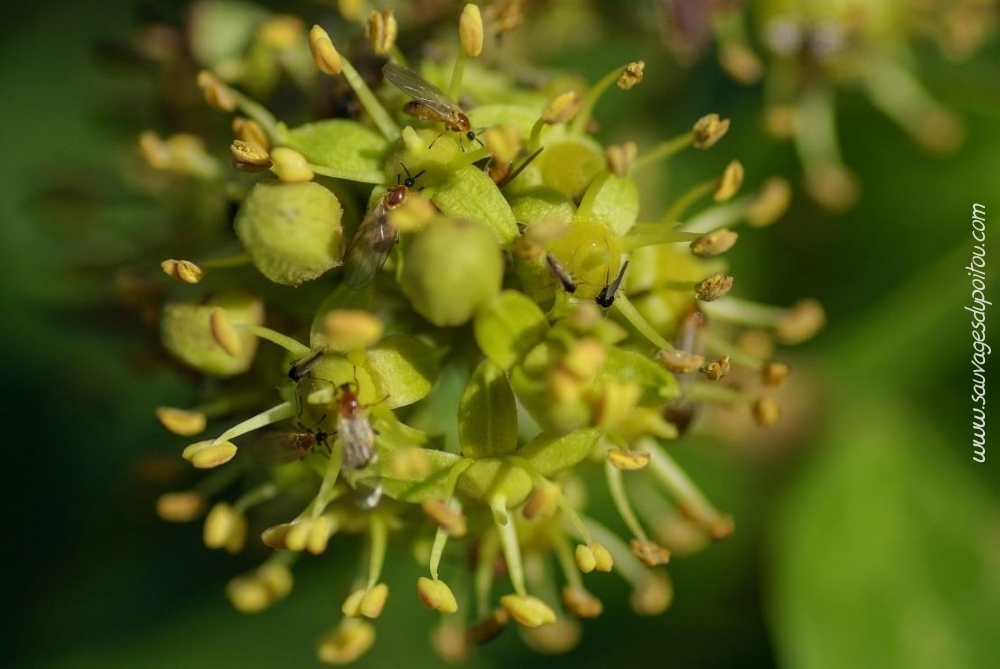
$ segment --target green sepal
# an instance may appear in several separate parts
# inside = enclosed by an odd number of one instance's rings
[[[290,129],[283,125],[279,125],[279,138],[282,144],[301,153],[319,174],[358,182],[377,184],[385,184],[384,158],[390,147],[388,140],[375,130],[357,122],[345,119],[330,119],[298,126]]]
[[[389,408],[406,406],[422,399],[429,393],[436,379],[444,351],[437,349],[410,335],[394,334],[384,338],[365,352],[365,365],[371,374],[379,390],[386,398],[386,403]]]
[[[437,498],[447,498],[450,492],[447,483],[449,472],[454,465],[461,460],[461,456],[450,453],[425,449],[422,454],[427,460],[429,471],[424,473],[420,477],[406,478],[395,478],[387,471],[389,467],[384,467],[381,482],[384,494],[391,498],[402,501],[418,503],[428,499]]]
[[[639,401],[640,406],[656,406],[677,398],[680,392],[675,377],[660,364],[640,354],[615,347],[608,347],[606,360],[599,373],[595,383],[602,386],[605,380],[611,379],[624,383],[632,382],[638,385],[643,391]]]
[[[465,165],[449,171],[447,180],[437,186],[436,191],[431,197],[432,202],[445,214],[454,218],[476,221],[489,228],[502,245],[507,245],[518,235],[518,231],[515,218],[510,206],[493,181],[480,169],[471,165]]]
[[[534,301],[515,291],[504,291],[494,297],[492,301],[479,310],[473,322],[475,338],[480,348],[489,359],[504,370],[508,370],[530,350],[542,340],[549,328],[544,314]]]
[[[537,186],[518,191],[510,199],[510,205],[516,220],[529,226],[533,223],[542,220],[550,220],[568,224],[572,221],[576,211],[576,207],[568,197],[554,189],[541,186]]]
[[[639,198],[639,192],[634,180],[628,177],[621,177],[611,174],[600,187],[591,204],[589,217],[602,223],[612,230],[618,236],[625,235],[634,225],[638,217],[640,205]]]
[[[484,359],[475,369],[466,386],[458,407],[459,441],[462,454],[471,457],[487,457],[504,455],[515,452],[517,444],[517,427],[516,406],[513,392],[504,371],[493,362]]]
[[[600,430],[593,428],[585,428],[565,434],[555,434],[544,432],[518,451],[518,455],[528,460],[544,476],[549,476],[573,467],[583,461],[589,456],[601,434]]]
[[[477,459],[463,474],[458,481],[457,492],[462,495],[488,504],[497,494],[501,494],[506,498],[508,507],[512,507],[521,503],[532,490],[533,485],[529,473],[502,458]]]

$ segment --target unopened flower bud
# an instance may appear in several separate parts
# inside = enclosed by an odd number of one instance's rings
[[[169,407],[158,407],[154,413],[156,418],[164,428],[175,434],[182,436],[193,436],[199,434],[206,428],[207,418],[204,413]]]
[[[377,55],[384,55],[390,51],[394,45],[398,34],[398,24],[391,9],[380,11],[372,10],[366,24],[366,36],[373,52]]]
[[[359,620],[344,620],[338,627],[325,635],[320,642],[317,649],[317,656],[320,661],[329,664],[343,665],[354,662],[368,651],[374,643],[376,638],[375,628],[369,623]]]
[[[576,616],[582,618],[597,618],[603,611],[603,606],[600,600],[588,591],[580,587],[569,585],[565,585],[562,591],[562,596],[565,606]]]
[[[209,106],[224,111],[231,112],[235,110],[237,105],[237,97],[235,92],[225,84],[213,73],[207,70],[201,70],[197,76],[197,84]]]
[[[622,72],[617,81],[617,86],[624,90],[628,90],[643,81],[645,62],[640,60],[629,63]]]
[[[202,469],[213,468],[224,464],[233,458],[237,451],[236,445],[228,441],[217,442],[211,439],[192,444],[186,447],[181,456],[197,468]]]
[[[764,384],[771,387],[776,387],[782,384],[790,372],[790,367],[785,363],[774,360],[767,360],[761,368],[761,379]]]
[[[696,284],[694,291],[697,299],[703,301],[713,301],[726,295],[732,287],[734,280],[732,276],[725,275],[720,273],[711,276]]]
[[[718,359],[707,364],[700,370],[709,381],[717,381],[725,377],[729,372],[731,368],[730,359],[728,355],[723,355]]]
[[[191,261],[183,260],[170,259],[162,261],[160,266],[166,275],[184,283],[194,284],[200,282],[205,273],[203,269]]]
[[[551,125],[568,122],[574,118],[582,106],[582,100],[576,91],[570,90],[558,94],[551,98],[546,104],[543,110],[541,117],[544,123]]]
[[[697,121],[693,127],[694,143],[695,148],[702,149],[708,149],[721,139],[726,133],[730,126],[730,119],[721,119],[718,114],[713,113],[702,117]]]
[[[751,408],[753,417],[758,426],[768,428],[778,420],[780,413],[779,406],[773,398],[767,397],[761,397],[753,403]]]
[[[554,611],[538,598],[513,594],[502,596],[500,602],[505,611],[520,625],[531,628],[555,622],[556,618]]]
[[[649,452],[641,451],[626,450],[618,448],[609,448],[607,454],[607,459],[610,464],[618,469],[625,471],[636,471],[644,469],[649,464],[650,458]]]
[[[262,182],[254,186],[242,204],[235,220],[236,233],[257,269],[274,283],[293,286],[312,280],[340,264],[343,252],[342,208],[336,196],[327,189],[314,182],[290,184]]]
[[[458,609],[458,604],[450,588],[443,582],[438,580],[434,580],[424,577],[419,577],[417,585],[418,594],[422,603],[429,609],[435,609],[442,613],[455,613]]]
[[[321,26],[315,25],[311,29],[309,35],[310,49],[315,63],[320,71],[328,75],[335,76],[340,74],[342,70],[340,55],[333,45],[328,33]]]
[[[653,567],[663,565],[669,563],[670,551],[650,540],[632,539],[630,545],[632,552],[642,563],[648,567]]]
[[[160,518],[169,522],[188,522],[195,519],[204,511],[207,501],[203,494],[193,491],[183,491],[162,494],[156,501],[156,512]]]
[[[825,324],[826,317],[824,309],[818,301],[812,299],[808,299],[799,302],[785,315],[780,319],[775,328],[778,339],[787,344],[797,344],[812,338]]]
[[[308,162],[301,153],[287,147],[276,147],[270,153],[270,157],[273,162],[273,169],[282,183],[291,184],[309,182],[313,180],[314,174]]]
[[[324,315],[322,323],[322,332],[329,350],[347,352],[366,348],[374,344],[381,338],[384,328],[382,321],[377,317],[367,311],[357,310],[332,310]]]
[[[738,238],[738,233],[727,228],[719,228],[703,235],[691,243],[690,247],[692,254],[699,257],[706,258],[715,256],[726,252],[735,244]]]
[[[483,21],[479,7],[475,3],[466,4],[460,17],[459,28],[460,43],[465,54],[471,57],[478,57],[482,52],[484,37]]]

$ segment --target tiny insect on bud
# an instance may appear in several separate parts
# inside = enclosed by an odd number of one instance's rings
[[[190,411],[169,407],[158,407],[153,414],[164,428],[175,434],[182,436],[194,436],[200,433],[206,428],[207,418],[203,413],[196,411]]]
[[[713,113],[702,117],[696,122],[692,129],[695,148],[702,149],[708,149],[720,140],[727,132],[730,126],[730,119],[721,119],[718,114]]]
[[[605,152],[608,169],[615,175],[621,177],[627,176],[638,153],[638,148],[635,142],[628,141],[621,145],[613,145],[608,147]]]
[[[191,444],[184,449],[182,457],[197,468],[204,469],[217,467],[231,460],[237,452],[237,446],[231,442],[227,441],[218,442],[210,439]]]
[[[704,364],[705,360],[704,356],[690,353],[681,350],[675,349],[673,350],[661,350],[658,355],[661,362],[668,370],[677,374],[686,374],[699,370]]]
[[[669,563],[670,551],[650,540],[632,539],[630,543],[631,552],[647,567],[654,567],[663,565]]]
[[[231,112],[235,110],[237,105],[237,97],[235,92],[227,86],[213,73],[207,70],[201,70],[197,76],[197,84],[202,93],[207,104],[212,107],[224,111]]]
[[[191,284],[195,284],[201,281],[205,274],[204,270],[196,264],[190,261],[184,260],[168,259],[161,262],[160,266],[164,273],[172,278],[185,283]]]
[[[465,54],[471,57],[478,57],[482,51],[484,39],[484,33],[482,16],[479,8],[475,3],[466,4],[460,17],[459,28],[460,43]]]
[[[391,9],[380,11],[372,10],[366,24],[366,36],[373,52],[377,55],[384,55],[390,51],[394,45],[398,34],[398,24]]]
[[[182,491],[162,494],[156,501],[156,511],[159,517],[164,520],[177,523],[188,522],[195,519],[203,513],[207,503],[205,496],[195,491]]]
[[[706,302],[713,301],[725,296],[731,290],[734,280],[732,276],[725,275],[720,273],[711,276],[696,284],[694,290],[697,299]]]
[[[772,177],[766,181],[758,191],[753,201],[747,210],[746,215],[748,223],[754,227],[765,227],[783,216],[790,203],[792,191],[788,181],[780,177]]]
[[[380,319],[367,311],[357,310],[332,310],[324,315],[322,322],[322,332],[329,350],[347,352],[366,348],[376,343],[381,337],[384,330],[384,325]]]
[[[649,464],[650,458],[649,453],[642,451],[625,450],[618,448],[610,448],[607,453],[607,460],[610,464],[618,469],[625,471],[638,471],[643,469]]]
[[[782,342],[789,344],[797,344],[812,338],[825,324],[826,317],[824,309],[818,301],[812,299],[808,299],[799,302],[777,322],[775,330],[778,337]]]
[[[554,611],[539,599],[531,596],[522,596],[514,594],[509,594],[500,598],[501,605],[514,621],[525,627],[531,628],[555,622],[556,618]]]
[[[731,368],[730,357],[727,355],[723,355],[718,359],[707,364],[700,369],[702,373],[709,381],[717,381],[725,377],[729,372]]]
[[[322,27],[315,25],[311,28],[309,35],[309,44],[313,59],[319,70],[328,75],[334,76],[339,75],[342,71],[341,59],[328,34]]]
[[[732,248],[735,244],[738,238],[738,233],[727,228],[719,228],[703,235],[691,243],[690,248],[693,255],[704,258],[713,257],[724,253]]]
[[[568,122],[573,119],[582,107],[583,102],[577,92],[572,90],[568,90],[554,96],[546,103],[541,116],[542,121],[546,124],[551,125]]]
[[[777,403],[773,398],[767,397],[761,397],[752,404],[751,410],[754,420],[759,427],[770,427],[778,420],[780,413],[779,407]]]
[[[645,62],[640,60],[629,63],[624,69],[617,80],[617,86],[624,90],[628,90],[643,81]]]
[[[733,160],[726,168],[721,176],[717,181],[713,197],[714,201],[720,203],[728,201],[738,192],[742,185],[744,177],[744,169],[741,163],[737,160]]]
[[[268,152],[256,144],[236,139],[230,144],[230,151],[232,158],[233,166],[240,171],[249,172],[253,172],[262,171],[270,168],[273,164]]]
[[[761,368],[761,379],[764,384],[771,387],[776,387],[781,385],[790,373],[790,367],[785,363],[774,360],[767,360]]]

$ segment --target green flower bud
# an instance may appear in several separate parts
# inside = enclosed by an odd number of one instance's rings
[[[228,321],[237,327],[241,324],[261,325],[263,321],[264,311],[262,303],[255,296],[245,293],[229,293],[214,296],[211,300],[204,302],[196,298],[166,302],[164,306],[161,321],[161,339],[165,348],[184,363],[202,372],[218,376],[232,376],[246,371],[252,363],[257,345],[257,338],[249,332],[239,331],[240,345],[238,355],[233,355],[225,350],[212,334],[211,315],[214,309],[219,308],[224,312]]]
[[[336,196],[325,188],[315,183],[287,183],[263,182],[256,185],[241,206],[235,222],[236,233],[257,269],[269,279],[280,284],[294,286],[316,278],[340,264],[343,253],[342,208]]]
[[[579,198],[594,178],[604,169],[606,162],[603,148],[593,142],[580,139],[576,139],[547,146],[535,162],[541,173],[543,184],[571,198]]]
[[[408,249],[400,283],[403,290],[419,313],[436,325],[444,327],[459,325],[469,320],[478,308],[499,292],[504,268],[503,258],[495,237],[483,227],[471,222],[440,219],[416,234]]]

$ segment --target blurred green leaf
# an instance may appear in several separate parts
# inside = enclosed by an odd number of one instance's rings
[[[1000,508],[977,484],[969,469],[976,467],[961,443],[948,443],[914,415],[877,392],[857,393],[856,388],[837,414],[842,420],[820,449],[818,456],[780,505],[776,525],[771,622],[785,666],[809,669],[856,667],[983,667],[995,665],[1000,643],[995,627],[1000,613]],[[966,456],[960,465],[948,452]]]

